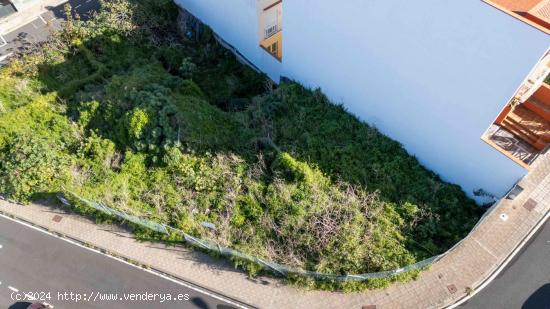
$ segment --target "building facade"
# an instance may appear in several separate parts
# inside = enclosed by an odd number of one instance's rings
[[[275,81],[285,76],[309,87],[320,87],[333,102],[343,104],[347,109],[385,134],[401,142],[408,151],[445,180],[459,184],[472,197],[474,190],[482,189],[499,197],[506,193],[527,171],[538,154],[547,148],[549,140],[547,109],[550,105],[550,99],[543,81],[548,75],[550,36],[546,23],[550,18],[550,1],[526,0],[525,15],[512,6],[519,1],[503,0],[427,0],[423,1],[351,0],[337,2],[321,0],[236,0],[230,1],[208,0],[175,0],[179,5],[209,26],[248,60]],[[535,128],[529,126],[533,121],[541,123]],[[526,106],[526,101],[543,103]],[[527,158],[523,146],[528,150]]]

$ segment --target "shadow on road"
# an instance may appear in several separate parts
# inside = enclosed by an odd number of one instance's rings
[[[209,309],[210,307],[203,299],[198,297],[195,297],[191,299],[191,301],[197,308],[204,309]]]
[[[28,308],[31,304],[30,302],[17,302],[7,308],[9,309],[24,309]]]
[[[550,283],[547,283],[535,291],[526,301],[522,306],[522,309],[544,309],[549,308],[550,304]]]

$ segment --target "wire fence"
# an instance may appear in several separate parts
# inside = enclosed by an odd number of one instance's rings
[[[181,230],[173,228],[167,225],[142,218],[114,209],[103,204],[88,200],[72,192],[66,192],[74,197],[77,201],[102,213],[120,220],[130,222],[144,228],[166,235],[176,234],[182,237],[188,244],[228,257],[233,257],[250,262],[254,263],[269,271],[285,276],[288,275],[299,275],[313,278],[317,280],[338,281],[363,281],[373,279],[387,278],[414,270],[420,270],[431,265],[445,255],[447,252],[398,269],[386,271],[363,274],[349,275],[341,275],[315,272],[283,265],[267,261],[220,245],[214,242],[198,238],[188,234]],[[63,194],[58,194],[57,197],[63,204],[73,207]]]

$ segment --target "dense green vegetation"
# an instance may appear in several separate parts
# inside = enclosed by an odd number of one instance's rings
[[[288,80],[276,88],[263,76],[238,63],[233,56],[216,43],[209,29],[201,29],[197,40],[181,39],[176,32],[175,22],[177,10],[170,1],[116,0],[103,3],[103,11],[87,22],[70,19],[65,28],[39,51],[19,58],[0,71],[0,192],[25,203],[58,191],[68,190],[136,215],[147,217],[266,260],[320,272],[340,274],[356,274],[395,269],[443,252],[467,234],[480,215],[476,206],[457,186],[444,182],[422,166],[397,143],[330,102],[319,90],[312,91]],[[292,278],[303,285],[350,290],[386,285],[389,279],[359,283],[313,282],[300,278]],[[253,274],[259,271],[258,266],[245,263],[243,267]],[[201,222],[215,223],[215,230],[202,227]],[[411,278],[411,273],[393,279]]]

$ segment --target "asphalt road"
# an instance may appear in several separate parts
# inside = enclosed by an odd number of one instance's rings
[[[64,8],[65,4],[69,3],[75,13],[78,13],[82,20],[88,19],[91,13],[98,10],[100,7],[98,0],[71,0],[55,7],[49,7],[47,12],[42,14],[32,21],[7,34],[0,36],[0,60],[5,56],[12,55],[21,52],[25,52],[37,48],[37,44],[46,40],[53,31],[60,28],[62,21],[66,19]]]
[[[26,308],[24,303],[30,301],[24,298],[35,297],[54,305],[54,309],[63,308],[145,308],[180,308],[227,309],[236,307],[226,302],[153,274],[65,241],[0,216],[0,308]],[[118,297],[118,300],[100,300],[107,297]],[[173,301],[168,301],[169,296]],[[134,296],[134,300],[128,299]]]
[[[504,271],[492,282],[488,286],[466,303],[459,307],[461,309],[485,309],[489,308],[508,309],[550,309],[550,221],[547,221],[545,225],[532,240],[528,243],[523,251],[513,259]]]

